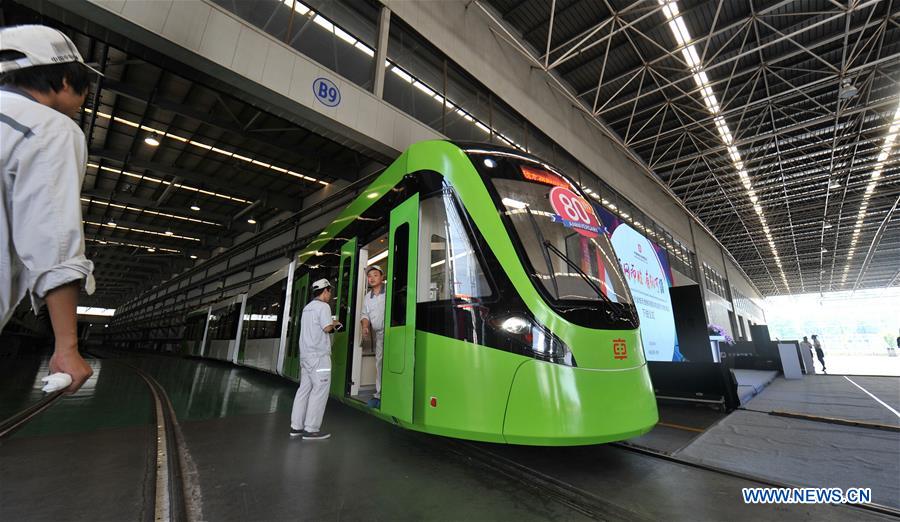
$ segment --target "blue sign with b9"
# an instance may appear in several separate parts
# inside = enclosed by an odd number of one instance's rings
[[[337,86],[330,80],[321,76],[315,80],[312,87],[316,98],[323,104],[330,107],[335,107],[340,103],[341,95]]]

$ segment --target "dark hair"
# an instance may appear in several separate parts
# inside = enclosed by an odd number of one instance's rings
[[[330,290],[331,288],[330,286],[326,286],[326,287],[316,290],[313,291],[313,298],[317,298],[326,290]]]
[[[0,85],[7,85],[34,90],[43,93],[62,91],[64,78],[72,89],[77,93],[82,94],[86,93],[93,79],[94,74],[80,62],[67,62],[58,64],[36,66],[13,70],[0,74]],[[0,61],[9,61],[21,58],[26,55],[17,51],[0,51]]]

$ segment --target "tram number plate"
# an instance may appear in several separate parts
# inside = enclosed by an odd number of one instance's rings
[[[341,94],[339,89],[335,83],[328,79],[323,77],[315,79],[312,86],[316,99],[323,104],[329,107],[335,107],[341,102]]]

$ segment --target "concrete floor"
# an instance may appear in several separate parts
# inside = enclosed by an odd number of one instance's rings
[[[191,359],[133,355],[124,359],[150,373],[163,385],[178,415],[200,490],[202,517],[208,520],[331,520],[354,519],[381,520],[575,520],[589,518],[641,520],[739,520],[780,518],[825,520],[876,519],[880,517],[848,508],[827,506],[745,506],[739,490],[753,483],[605,446],[578,448],[543,448],[463,443],[400,429],[332,400],[328,407],[323,427],[334,435],[324,442],[289,439],[289,414],[296,385],[282,379],[253,370]],[[124,366],[95,361],[98,371],[92,383],[79,394],[62,400],[0,446],[0,466],[5,480],[0,481],[0,520],[59,520],[77,518],[105,520],[143,519],[149,427],[152,419],[146,386]],[[33,395],[22,383],[39,379],[41,364],[21,363],[15,393],[5,380],[0,386],[0,409],[25,402]],[[568,484],[575,496],[549,494],[528,472],[512,472],[478,456],[487,451],[501,459],[509,459],[559,483]]]

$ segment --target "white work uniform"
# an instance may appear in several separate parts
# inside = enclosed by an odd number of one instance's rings
[[[382,369],[383,365],[384,335],[385,295],[385,285],[382,284],[380,293],[376,294],[371,290],[365,294],[364,298],[362,314],[361,318],[369,321],[371,329],[373,333],[373,340],[375,351],[376,379],[376,391],[374,395],[375,398],[380,398],[381,394]]]
[[[24,91],[6,86],[0,88],[0,151],[2,162],[0,177],[0,302],[0,331],[11,317],[20,300],[29,293],[33,309],[37,312],[47,292],[74,281],[82,281],[88,294],[94,292],[93,264],[85,256],[80,194],[86,163],[86,145],[83,132],[72,119],[57,111],[36,101]]]
[[[330,388],[331,372],[331,335],[323,330],[332,324],[331,310],[328,304],[318,299],[314,299],[303,308],[300,323],[299,349],[300,353],[300,384],[294,399],[291,421],[292,429],[310,432],[318,432],[322,422]]]

